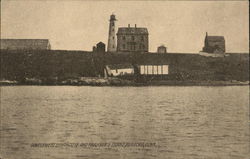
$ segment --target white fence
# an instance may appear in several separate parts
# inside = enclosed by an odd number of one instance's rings
[[[140,74],[145,75],[167,75],[169,73],[168,69],[168,65],[141,65],[139,66],[140,70]]]

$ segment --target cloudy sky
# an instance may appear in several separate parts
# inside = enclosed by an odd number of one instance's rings
[[[248,11],[249,1],[180,1],[178,2],[170,1],[94,1],[62,0],[64,1],[50,0],[45,1],[39,0],[2,0],[1,5],[1,38],[27,38],[50,39],[52,49],[81,50],[91,50],[93,45],[101,41],[107,44],[109,19],[110,14],[114,13],[118,20],[116,24],[117,28],[124,26],[137,24],[137,27],[147,27],[149,32],[149,50],[155,53],[157,46],[163,44],[168,47],[168,52],[184,52],[195,53],[202,49],[204,38],[206,31],[210,35],[221,35],[225,37],[226,41],[226,48],[227,52],[249,52],[249,15]]]

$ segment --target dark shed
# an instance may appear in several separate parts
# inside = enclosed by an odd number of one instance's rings
[[[206,35],[204,43],[203,52],[214,53],[225,53],[225,40],[223,36],[208,36],[206,32]]]

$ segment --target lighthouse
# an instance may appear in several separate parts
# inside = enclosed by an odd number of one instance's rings
[[[116,50],[116,40],[115,27],[115,23],[116,19],[114,14],[113,13],[110,17],[109,29],[108,44],[107,51],[110,52],[115,52]]]

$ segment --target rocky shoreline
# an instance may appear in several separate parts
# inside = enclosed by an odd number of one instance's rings
[[[41,85],[39,86],[46,85],[60,85],[79,86],[224,86],[249,85],[249,81],[238,81],[234,80],[228,81],[201,81],[189,80],[181,81],[161,80],[153,81],[141,82],[137,82],[135,81],[116,78],[110,78],[90,77],[82,77],[80,78],[74,79],[60,80],[60,81],[56,79],[48,81],[44,81],[40,79],[31,78],[27,78],[23,81],[0,80],[0,84],[1,86],[22,85]]]

